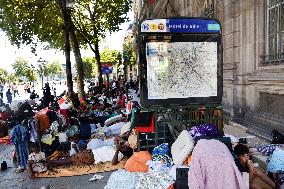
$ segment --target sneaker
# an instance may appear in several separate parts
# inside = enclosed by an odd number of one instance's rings
[[[104,176],[95,174],[90,180],[89,178],[89,181],[93,181],[102,179],[103,177],[104,179]]]
[[[16,173],[19,173],[24,171],[25,169],[26,168],[20,166],[16,169]]]

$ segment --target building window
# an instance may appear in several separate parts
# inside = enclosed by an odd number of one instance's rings
[[[214,16],[214,0],[206,0],[204,6],[203,15],[206,17],[213,18]]]
[[[284,14],[283,16],[284,8],[284,0],[266,0],[265,7],[266,14],[265,15],[265,55],[264,64],[268,65],[269,64],[276,64],[283,63],[284,61],[284,43],[282,42],[284,38],[283,39],[284,29],[283,25],[284,23]]]

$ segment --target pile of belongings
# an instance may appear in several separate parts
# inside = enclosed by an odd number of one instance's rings
[[[229,185],[241,188],[246,188],[244,181],[232,157],[232,149],[229,137],[222,137],[218,130],[214,125],[201,125],[190,129],[182,131],[171,146],[167,143],[163,143],[155,147],[151,153],[147,151],[134,152],[134,153],[127,161],[125,165],[125,170],[118,170],[111,175],[105,188],[107,189],[124,188],[130,189],[173,188],[221,188]],[[212,161],[216,162],[212,166]],[[208,177],[212,177],[212,179],[208,179]]]

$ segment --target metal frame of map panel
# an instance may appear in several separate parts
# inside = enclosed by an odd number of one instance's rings
[[[142,107],[170,107],[187,106],[197,104],[219,104],[222,102],[223,86],[223,57],[222,53],[221,24],[219,32],[207,33],[206,31],[202,33],[190,32],[186,33],[182,31],[174,32],[173,33],[169,32],[143,32],[139,31],[139,65],[141,96],[141,103]],[[205,97],[199,97],[177,98],[148,99],[147,70],[146,44],[146,43],[153,41],[158,42],[165,41],[164,36],[171,36],[171,42],[194,42],[217,42],[217,95]],[[195,18],[193,19],[211,20],[213,19],[199,18]],[[155,37],[152,39],[147,39],[150,37]],[[218,23],[220,21],[212,20]],[[183,18],[181,19],[187,19]],[[141,29],[141,23],[140,26]],[[188,19],[192,18],[187,18]]]

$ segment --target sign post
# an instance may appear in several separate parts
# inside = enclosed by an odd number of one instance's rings
[[[141,104],[143,107],[164,106],[183,106],[193,104],[220,104],[222,100],[223,81],[222,58],[221,27],[220,22],[214,19],[200,18],[172,18],[168,19],[154,19],[142,21],[140,25],[139,38],[140,49],[139,56],[140,85],[141,87]]]

